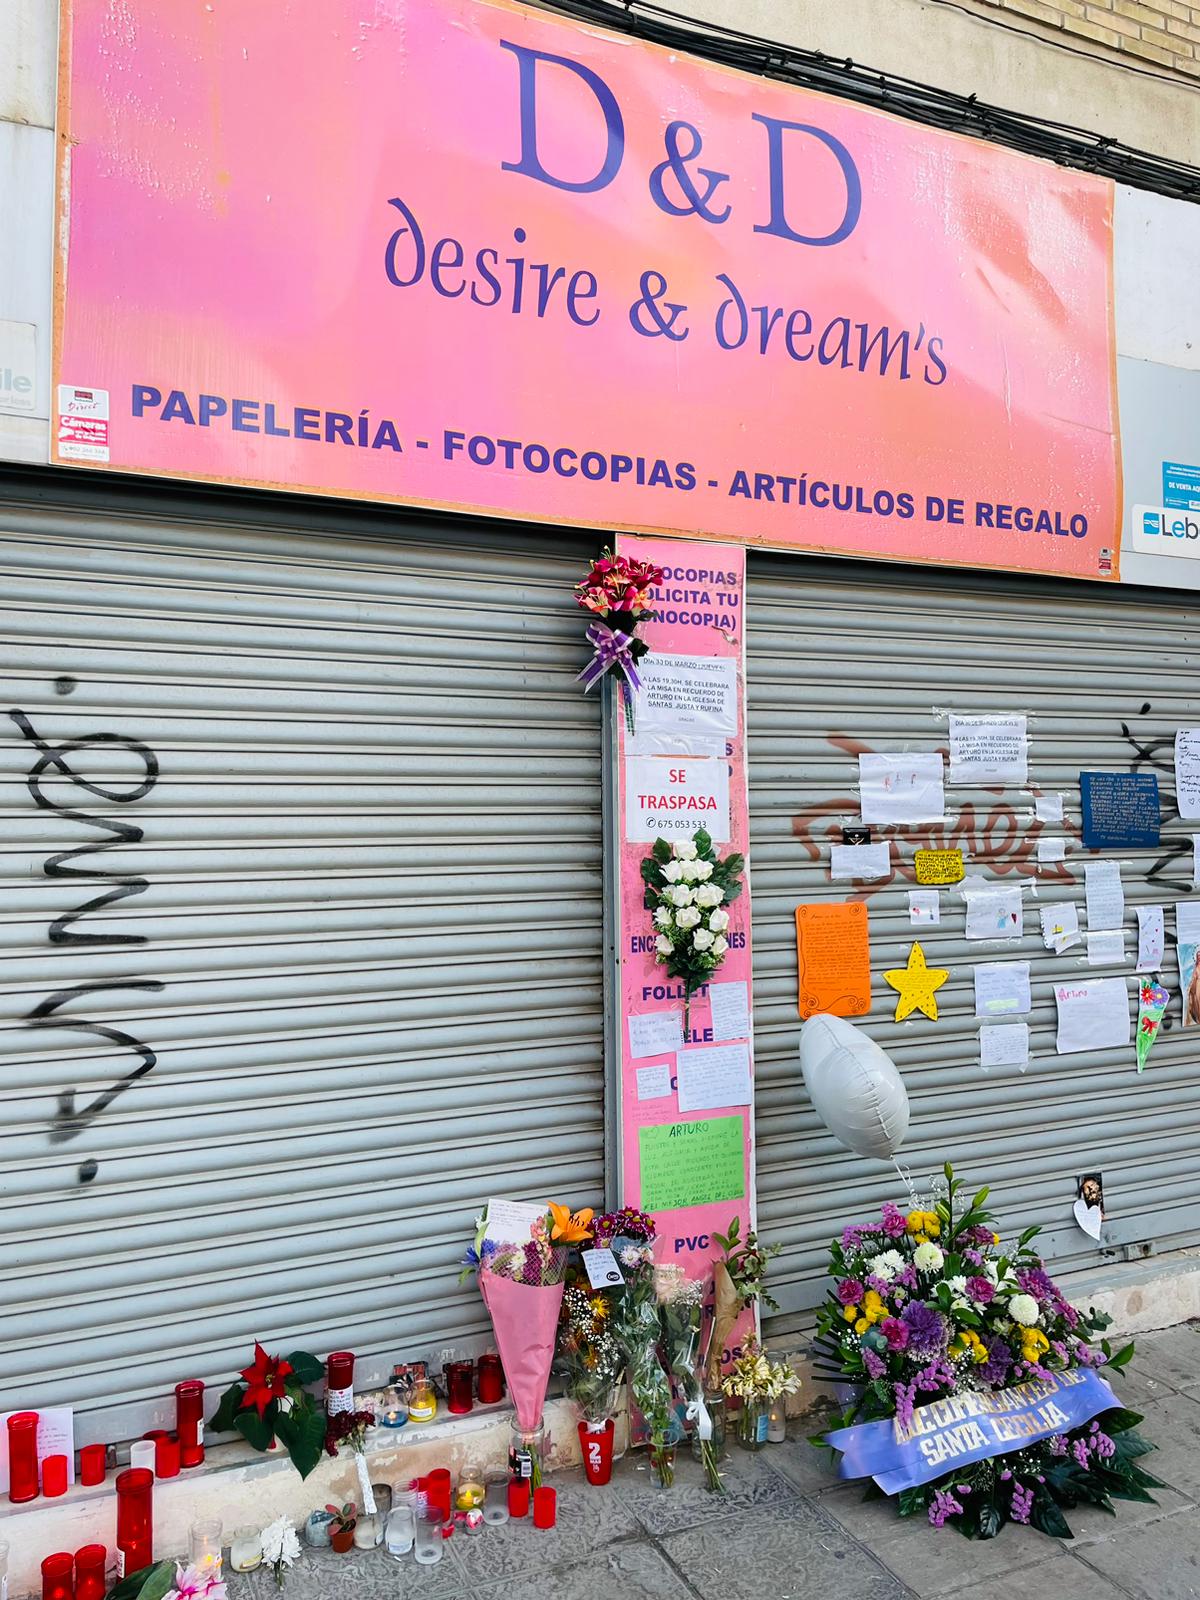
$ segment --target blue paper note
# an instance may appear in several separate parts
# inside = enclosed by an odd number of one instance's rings
[[[1157,777],[1150,773],[1106,772],[1080,772],[1084,848],[1105,849],[1129,847],[1158,847],[1160,840],[1160,815]]]

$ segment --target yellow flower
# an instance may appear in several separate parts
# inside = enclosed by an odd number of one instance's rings
[[[923,1222],[925,1214],[920,1211],[913,1211],[907,1216],[906,1223],[907,1231],[914,1234],[919,1233],[923,1231]]]
[[[878,1292],[872,1289],[868,1289],[863,1300],[863,1310],[869,1316],[883,1315],[886,1309],[883,1301]]]
[[[869,1318],[861,1317],[855,1324],[855,1332],[860,1335],[866,1332],[870,1326]]]
[[[602,1322],[609,1316],[609,1305],[602,1295],[598,1295],[590,1300],[591,1313],[597,1322]]]
[[[993,1232],[992,1237],[992,1241],[994,1245],[1000,1245],[1000,1237],[998,1233]]]
[[[859,1307],[855,1305],[849,1305],[844,1308],[843,1315],[845,1320],[849,1323],[853,1324],[859,1317]]]

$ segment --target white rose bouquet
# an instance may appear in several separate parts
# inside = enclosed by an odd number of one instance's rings
[[[645,886],[644,907],[653,912],[657,963],[665,965],[669,975],[682,981],[685,992],[685,1031],[689,1023],[690,997],[718,971],[728,951],[729,906],[743,891],[744,856],[735,852],[719,860],[707,831],[698,830],[690,841],[669,842],[659,838],[640,868]]]

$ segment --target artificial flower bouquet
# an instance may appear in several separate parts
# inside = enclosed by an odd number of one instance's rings
[[[653,912],[653,925],[656,936],[656,963],[664,965],[669,976],[683,982],[685,997],[685,1033],[692,995],[715,975],[728,953],[729,904],[742,894],[743,855],[735,852],[719,859],[708,832],[700,828],[690,840],[667,841],[659,838],[641,865],[645,909]]]
[[[588,691],[610,672],[615,672],[621,691],[629,732],[634,731],[634,697],[641,684],[636,664],[648,653],[650,646],[635,634],[638,624],[654,617],[649,590],[664,580],[664,570],[653,564],[605,551],[592,562],[587,576],[574,588],[577,604],[593,617],[586,636],[594,651],[593,658],[578,676]]]
[[[1112,1511],[1113,1499],[1152,1501],[1149,1489],[1162,1486],[1138,1462],[1152,1447],[1135,1432],[1141,1416],[1122,1407],[1099,1371],[1123,1368],[1134,1352],[1130,1343],[1116,1353],[1100,1335],[1111,1319],[1072,1306],[1030,1246],[1038,1230],[1030,1227],[1006,1250],[985,1207],[987,1188],[962,1205],[961,1184],[947,1164],[945,1192],[908,1214],[889,1203],[875,1222],[849,1226],[831,1248],[832,1289],[818,1314],[818,1346],[825,1375],[852,1388],[854,1397],[823,1442],[842,1452],[841,1475],[871,1477],[904,1516],[926,1513],[934,1527],[949,1523],[968,1537],[993,1538],[1007,1521],[1027,1523],[1052,1536],[1071,1537],[1063,1511],[1087,1503]]]
[[[301,1477],[307,1477],[320,1461],[326,1438],[325,1412],[305,1390],[325,1378],[325,1365],[309,1353],[295,1350],[288,1358],[268,1356],[262,1345],[256,1342],[254,1361],[224,1393],[210,1425],[217,1432],[237,1431],[256,1451],[271,1450],[276,1440],[284,1446]]]

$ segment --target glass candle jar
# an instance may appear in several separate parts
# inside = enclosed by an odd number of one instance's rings
[[[456,1488],[454,1504],[457,1511],[466,1511],[482,1506],[485,1498],[485,1482],[482,1468],[474,1463],[468,1463],[461,1470]]]
[[[210,1576],[220,1580],[222,1569],[222,1525],[219,1519],[206,1519],[193,1523],[189,1531],[190,1561],[203,1578]]]
[[[247,1525],[236,1529],[232,1536],[230,1550],[230,1562],[232,1570],[236,1572],[248,1572],[256,1569],[263,1560],[261,1531],[257,1528]]]
[[[117,1500],[117,1529],[116,1542],[120,1555],[121,1575],[131,1574],[152,1563],[153,1527],[153,1507],[152,1503],[153,1475],[147,1468],[132,1468],[119,1473],[115,1481]]]
[[[425,1379],[419,1379],[414,1382],[409,1395],[408,1410],[409,1420],[415,1423],[424,1423],[433,1420],[437,1411],[437,1399],[431,1383]]]
[[[37,1453],[37,1440],[40,1417],[37,1412],[16,1412],[7,1418],[9,1452],[10,1502],[22,1503],[37,1498],[39,1485],[39,1471]]]
[[[373,1549],[379,1541],[379,1527],[377,1515],[367,1514],[359,1514],[353,1533],[353,1544],[356,1549],[364,1550]]]
[[[415,1537],[415,1518],[412,1506],[405,1502],[395,1506],[387,1517],[385,1531],[384,1546],[387,1554],[394,1559],[400,1559],[408,1554],[413,1548]]]
[[[65,1454],[53,1454],[45,1457],[41,1464],[41,1483],[43,1495],[48,1498],[65,1495],[68,1484],[68,1460]]]
[[[101,1544],[89,1544],[76,1551],[74,1559],[75,1581],[75,1600],[104,1600],[108,1588],[105,1576],[107,1553],[106,1547]]]
[[[532,1430],[523,1429],[514,1419],[510,1435],[509,1458],[510,1473],[514,1480],[523,1480],[535,1487],[541,1482],[544,1441],[544,1426],[541,1422]]]
[[[41,1563],[42,1589],[42,1600],[73,1600],[73,1557],[70,1553],[60,1552],[47,1556]]]
[[[183,1467],[192,1467],[204,1462],[204,1383],[199,1380],[185,1380],[175,1386],[176,1404],[176,1431],[180,1448],[180,1460]]]
[[[86,1486],[95,1486],[104,1482],[107,1470],[107,1445],[99,1443],[82,1446],[79,1451],[79,1481]]]
[[[477,1393],[480,1404],[493,1404],[501,1402],[504,1395],[504,1377],[501,1359],[497,1353],[489,1352],[479,1356],[478,1365]]]
[[[129,1454],[129,1467],[136,1469],[145,1468],[153,1471],[155,1465],[156,1453],[155,1443],[151,1440],[141,1439],[131,1444]]]
[[[415,1529],[415,1560],[420,1564],[434,1564],[440,1561],[443,1552],[442,1519],[440,1511],[434,1507],[429,1507],[418,1518]]]
[[[484,1522],[489,1525],[506,1523],[509,1519],[507,1491],[510,1480],[508,1473],[502,1470],[488,1472],[486,1480],[483,1513]]]
[[[178,1476],[181,1464],[181,1446],[179,1440],[171,1434],[162,1434],[154,1441],[155,1445],[154,1472],[157,1479],[164,1479]]]
[[[769,1443],[781,1443],[786,1442],[787,1434],[787,1422],[785,1401],[781,1398],[771,1402],[768,1413],[768,1428],[767,1437]]]
[[[444,1370],[447,1392],[447,1410],[454,1414],[465,1414],[470,1412],[473,1406],[474,1366],[471,1361],[456,1361],[446,1365]]]
[[[390,1386],[381,1394],[381,1402],[377,1412],[377,1419],[382,1427],[392,1429],[402,1428],[409,1421],[408,1395],[396,1386]]]
[[[327,1359],[325,1404],[329,1416],[354,1410],[353,1384],[354,1380],[354,1355],[350,1352],[332,1352]]]
[[[744,1399],[737,1419],[736,1434],[739,1445],[750,1451],[757,1451],[765,1447],[768,1437],[769,1416],[766,1402],[752,1399]]]

